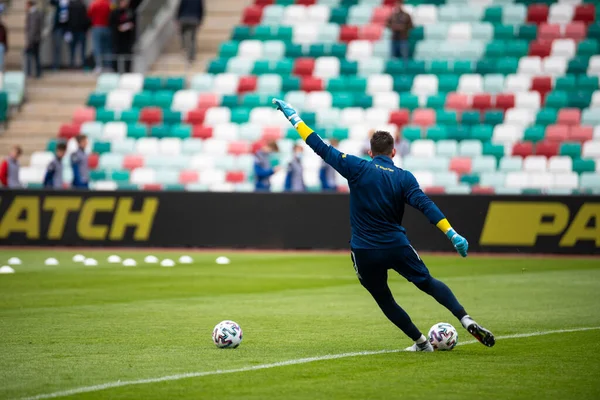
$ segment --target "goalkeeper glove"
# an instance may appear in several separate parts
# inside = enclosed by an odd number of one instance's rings
[[[468,246],[468,242],[465,238],[458,234],[455,230],[451,228],[451,229],[446,232],[446,236],[450,239],[457,252],[463,257],[467,257]]]
[[[303,121],[298,115],[295,109],[291,105],[284,101],[279,99],[272,99],[272,103],[276,105],[278,110],[280,110],[295,128]]]

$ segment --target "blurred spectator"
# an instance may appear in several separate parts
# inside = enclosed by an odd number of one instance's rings
[[[391,52],[393,57],[397,58],[401,58],[406,62],[409,60],[409,42],[408,40],[410,31],[413,27],[411,16],[403,8],[404,0],[397,0],[396,5],[392,13],[387,22],[387,27],[392,31]]]
[[[319,174],[320,178],[321,186],[323,191],[337,191],[336,178],[336,172],[333,167],[328,164],[323,160],[322,163]],[[332,139],[329,144],[336,149],[339,145],[339,141],[337,139]]]
[[[395,147],[397,155],[401,156],[399,157],[404,157],[409,154],[410,150],[410,143],[409,141],[404,139],[401,130],[399,130],[396,139]]]
[[[0,164],[0,181],[3,186],[10,188],[20,188],[21,186],[19,179],[19,171],[20,167],[19,163],[19,159],[22,154],[22,148],[19,146],[14,146],[11,150],[8,157]]]
[[[51,161],[47,167],[45,176],[43,184],[44,188],[57,189],[63,189],[63,169],[62,160],[66,152],[66,143],[58,143],[56,147],[55,154],[55,159]]]
[[[181,0],[178,11],[177,16],[181,34],[182,48],[187,51],[188,61],[192,64],[196,57],[196,37],[198,28],[202,21],[204,13],[204,7],[203,0]]]
[[[129,0],[119,0],[118,8],[112,11],[110,17],[110,24],[113,42],[113,47],[116,58],[115,70],[120,73],[125,72],[131,72],[133,52],[136,36],[136,17],[135,12],[131,9]]]
[[[28,0],[27,3],[26,30],[26,45],[25,49],[27,61],[26,64],[27,74],[32,77],[34,73],[32,68],[32,64],[35,64],[35,77],[41,77],[40,50],[40,46],[43,22],[43,17],[41,12],[36,5],[36,0]]]
[[[78,135],[76,139],[78,146],[78,150],[71,155],[71,164],[73,172],[73,178],[72,187],[75,188],[87,189],[89,182],[89,175],[88,156],[86,152],[86,147],[88,143],[87,135]]]
[[[302,192],[306,190],[306,189],[303,177],[303,169],[302,160],[303,146],[298,144],[294,145],[294,156],[288,167],[288,170],[285,183],[285,190],[295,192]]]
[[[111,68],[112,44],[111,32],[109,27],[109,23],[111,11],[111,5],[110,0],[93,0],[88,10],[88,16],[90,20],[92,28],[92,39],[96,73],[102,72],[103,67],[107,68]]]
[[[1,17],[1,12],[0,14],[0,72],[4,72],[4,61],[5,55],[8,51],[8,33],[6,28]]]
[[[256,180],[255,187],[256,191],[270,191],[270,177],[279,170],[279,167],[272,167],[271,162],[271,155],[279,151],[276,141],[271,141],[264,144],[261,149],[256,152],[255,157],[254,169]]]
[[[69,18],[69,6],[70,0],[50,0],[50,5],[55,7],[53,30],[53,45],[54,49],[53,60],[53,66],[55,70],[60,69],[62,62],[62,48],[64,42],[71,42],[73,36],[68,32]]]
[[[69,7],[69,20],[68,29],[72,36],[72,39],[70,45],[70,66],[75,69],[76,65],[76,51],[79,46],[81,58],[81,68],[85,63],[87,37],[87,33],[90,27],[90,20],[87,14],[87,9],[83,0],[71,0]]]

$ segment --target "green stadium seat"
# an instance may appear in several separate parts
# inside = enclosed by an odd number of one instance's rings
[[[466,111],[462,113],[461,119],[461,123],[468,126],[479,125],[481,122],[481,115],[479,111]]]
[[[89,96],[86,104],[91,107],[97,108],[101,108],[105,106],[106,102],[107,96],[105,93],[101,93],[95,92],[96,93],[91,93]]]
[[[533,142],[537,142],[543,140],[545,135],[545,126],[547,125],[534,125],[529,127],[525,129],[523,140],[526,141]]]
[[[410,93],[401,93],[400,98],[400,107],[403,108],[407,109],[412,110],[419,108],[419,97]]]
[[[547,94],[545,101],[545,107],[554,109],[558,109],[563,108],[568,106],[569,98],[569,94],[565,91],[560,91],[556,90],[551,92]]]
[[[447,140],[448,138],[448,133],[445,127],[443,126],[438,125],[434,125],[427,128],[425,136],[426,138],[434,141]]]
[[[452,110],[438,110],[436,113],[436,121],[438,124],[447,126],[452,125],[456,125],[457,123],[457,115],[456,111]]]
[[[96,110],[96,121],[103,122],[103,123],[115,121],[116,120],[116,116],[114,111],[100,108]]]
[[[186,80],[184,77],[172,76],[171,77],[167,77],[165,81],[164,82],[164,89],[168,91],[172,91],[174,92],[185,89],[186,85]]]
[[[470,60],[464,60],[458,59],[460,60],[455,60],[453,64],[453,73],[459,75],[473,73],[474,71],[474,63]]]
[[[580,75],[577,80],[577,89],[581,91],[585,91],[592,92],[599,89],[599,80],[598,76],[597,76]]]
[[[499,144],[494,144],[490,142],[487,142],[483,144],[482,154],[484,155],[488,155],[493,156],[497,158],[500,158],[504,156],[504,146]]]
[[[486,8],[484,13],[483,20],[483,21],[488,22],[495,24],[503,23],[502,22],[502,7],[496,6],[492,6],[487,8]]]
[[[221,44],[219,48],[218,57],[222,59],[226,59],[234,57],[237,55],[239,47],[239,43],[234,41],[228,41],[230,42],[225,42]]]
[[[581,156],[581,147],[582,147],[580,143],[565,142],[560,144],[559,155],[568,156],[572,158],[580,158]]]
[[[589,58],[582,56],[577,56],[574,58],[569,60],[568,63],[567,74],[585,74],[588,68]]]
[[[573,171],[581,174],[587,172],[595,172],[596,166],[595,161],[592,159],[586,159],[577,158],[573,159]]]
[[[569,107],[582,109],[588,107],[591,103],[592,95],[592,91],[577,91],[574,93],[570,93],[568,99],[568,105]]]
[[[95,141],[93,144],[92,148],[92,152],[100,154],[105,153],[107,153],[111,151],[111,143],[109,142],[105,142]]]
[[[248,122],[250,117],[250,110],[247,108],[241,107],[237,107],[239,108],[232,109],[231,116],[231,122],[239,124]]]
[[[459,77],[458,75],[449,74],[447,75],[442,75],[438,76],[438,90],[443,93],[452,92],[456,91],[457,87],[458,87]]]
[[[427,108],[431,108],[435,110],[441,110],[444,108],[446,100],[446,95],[444,94],[438,94],[436,95],[427,97],[426,106]]]
[[[241,25],[239,25],[234,27],[231,38],[234,41],[240,41],[250,39],[251,35],[251,30],[249,26]]]
[[[509,24],[494,24],[494,39],[497,40],[510,40],[514,39],[515,35],[515,29],[513,25]]]
[[[546,126],[551,125],[555,123],[557,119],[557,113],[556,109],[552,108],[544,108],[539,110],[536,116],[536,120],[535,121],[536,125]]]
[[[420,127],[407,125],[402,130],[402,134],[403,138],[409,141],[411,141],[418,140],[422,138],[422,131]]]
[[[566,74],[568,75],[561,76],[556,78],[554,90],[559,91],[572,91],[576,90],[576,76],[571,74]]]
[[[403,93],[410,92],[412,88],[414,79],[413,76],[409,75],[398,75],[400,76],[395,76],[393,82],[393,90],[397,92],[402,94]]]
[[[122,111],[120,115],[119,120],[126,123],[135,123],[139,121],[140,114],[140,110],[137,108],[133,108],[131,109]]]
[[[459,180],[460,182],[471,186],[479,184],[480,180],[480,178],[479,174],[466,174],[461,176],[460,176]]]
[[[182,120],[182,113],[178,111],[173,111],[169,109],[163,109],[163,123],[168,125],[177,124],[181,122]]]
[[[485,125],[477,125],[472,127],[471,132],[471,138],[485,143],[491,141],[493,134],[493,127],[490,125]]]
[[[516,73],[518,68],[518,58],[512,57],[505,57],[498,60],[497,71],[497,72],[505,75],[512,74]]]
[[[484,119],[483,121],[485,124],[494,126],[503,123],[504,119],[504,113],[500,110],[489,110],[484,113]]]
[[[577,56],[590,57],[600,53],[600,49],[599,42],[596,40],[591,39],[587,39],[579,42],[577,49]]]
[[[210,62],[208,68],[208,73],[213,74],[218,74],[223,73],[226,71],[227,67],[227,59],[222,59],[218,58],[220,59],[215,59]]]
[[[143,89],[147,91],[156,91],[162,89],[163,85],[163,82],[161,77],[153,76],[148,76],[144,78],[144,82]]]
[[[149,134],[148,133],[146,126],[142,124],[138,123],[130,123],[127,127],[127,137],[130,138],[140,138],[145,137]]]
[[[148,91],[141,91],[143,92],[136,93],[134,96],[132,106],[138,108],[142,109],[140,108],[148,107],[153,105],[154,101],[152,93]]]
[[[171,126],[170,133],[170,137],[174,137],[182,139],[186,139],[191,138],[192,134],[192,128],[190,125],[184,124],[177,124],[179,125],[175,125]]]

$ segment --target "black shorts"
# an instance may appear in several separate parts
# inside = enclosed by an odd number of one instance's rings
[[[353,249],[351,254],[353,263],[358,277],[363,285],[367,287],[373,284],[380,284],[382,280],[387,282],[387,270],[392,269],[397,272],[410,282],[417,284],[421,283],[430,278],[430,274],[428,269],[414,248],[411,245],[386,249]]]

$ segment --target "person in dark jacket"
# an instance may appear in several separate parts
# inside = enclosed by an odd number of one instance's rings
[[[71,0],[69,7],[69,16],[68,29],[72,36],[72,39],[70,45],[70,61],[72,69],[76,67],[76,51],[79,46],[81,60],[81,67],[85,63],[87,38],[87,33],[91,25],[90,19],[87,14],[87,8],[83,0]]]
[[[115,71],[120,72],[131,72],[132,64],[133,50],[136,38],[136,17],[135,12],[131,9],[129,0],[119,0],[118,8],[112,11],[110,17],[110,26],[112,33],[114,54],[115,52],[116,59]]]
[[[88,143],[88,138],[84,135],[80,135],[76,137],[78,148],[76,152],[71,155],[71,164],[73,172],[73,178],[72,187],[79,189],[88,189],[89,183],[89,173],[88,156],[86,152],[86,147]]]
[[[4,61],[5,55],[8,51],[8,32],[2,20],[0,18],[0,72],[4,72]]]
[[[55,10],[53,28],[53,47],[54,51],[53,56],[53,66],[55,70],[60,69],[62,62],[62,50],[65,40],[69,41],[72,38],[68,35],[69,15],[69,6],[70,0],[50,0],[50,5],[54,6]]]
[[[177,14],[177,20],[179,24],[183,49],[187,50],[188,62],[193,63],[196,57],[196,37],[198,28],[202,21],[204,14],[204,7],[203,0],[181,0]]]
[[[289,164],[285,184],[285,191],[298,192],[304,192],[306,189],[303,176],[304,170],[301,159],[303,151],[303,146],[298,144],[294,145],[294,156],[292,160]]]
[[[55,154],[55,159],[50,162],[47,167],[45,176],[43,184],[44,188],[53,189],[63,189],[63,167],[62,160],[66,152],[66,143],[58,143],[56,147]]]
[[[278,152],[278,147],[276,142],[272,141],[264,144],[260,150],[256,152],[255,157],[254,169],[256,181],[255,187],[256,191],[270,191],[270,177],[279,170],[278,166],[272,168],[271,161],[271,154]]]
[[[319,174],[321,185],[323,191],[337,191],[336,178],[336,172],[333,167],[328,164],[323,160],[320,170]],[[337,148],[340,142],[336,139],[330,140],[330,145]]]
[[[40,46],[42,33],[43,17],[42,13],[38,8],[35,0],[28,0],[27,5],[26,28],[26,44],[25,48],[26,58],[26,68],[28,76],[33,76],[34,74],[32,64],[35,64],[35,77],[40,78],[42,74],[40,60]]]
[[[17,189],[22,187],[19,176],[20,167],[19,160],[22,154],[22,148],[19,146],[14,146],[11,150],[8,157],[0,164],[0,183],[5,187],[10,188]]]

